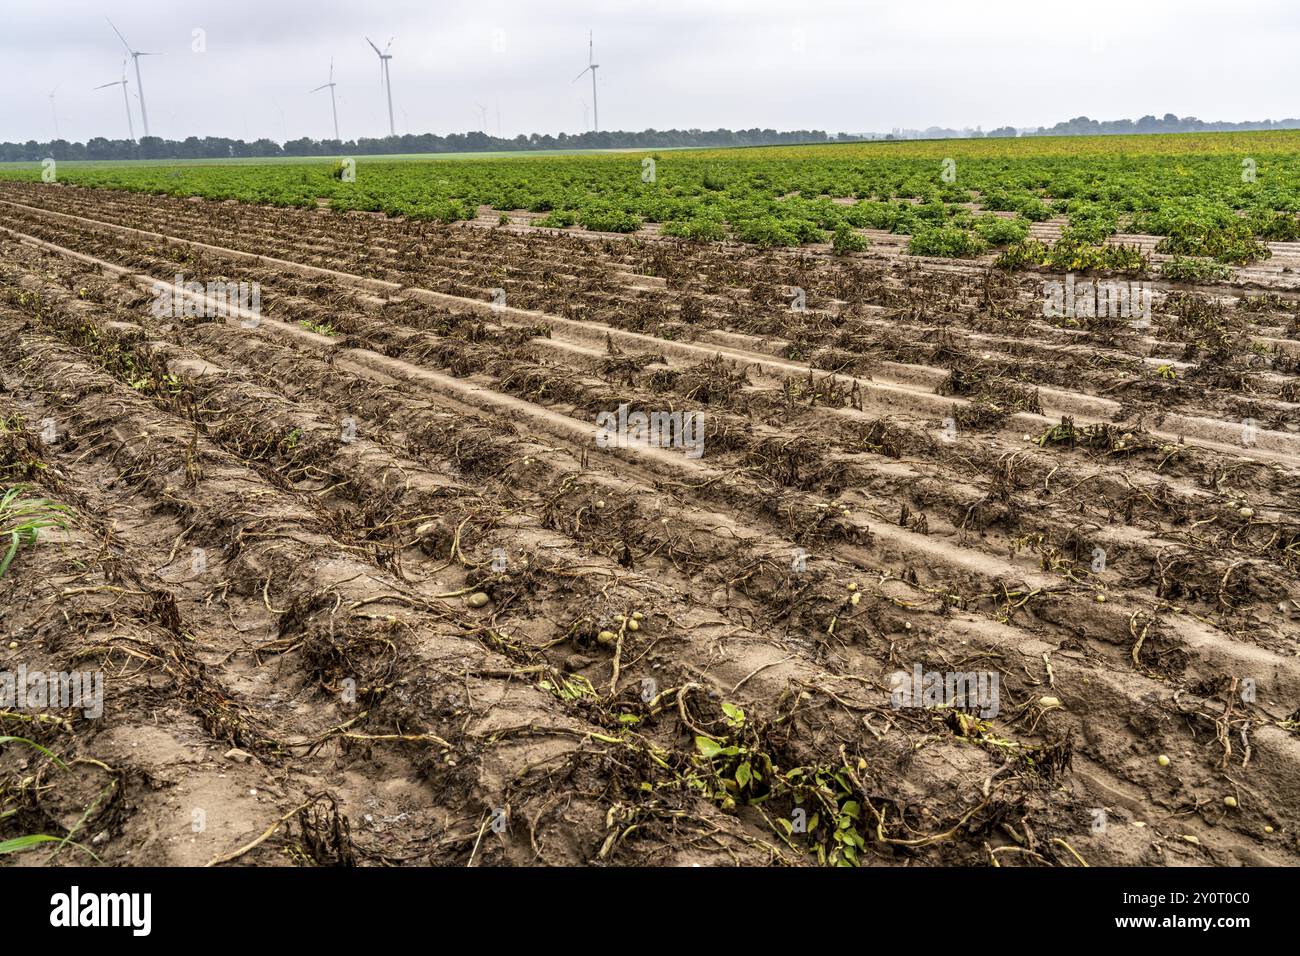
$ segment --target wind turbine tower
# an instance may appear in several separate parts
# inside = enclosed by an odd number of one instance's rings
[[[122,77],[119,81],[115,81],[95,87],[96,90],[103,89],[114,86],[121,85],[128,123],[128,128],[131,141],[135,141],[133,122],[127,92],[126,63],[124,58],[122,69]]]
[[[340,141],[335,94],[335,90],[336,84],[333,80],[333,60],[331,59],[329,74],[329,82],[317,87],[309,92],[316,92],[322,89],[329,88],[330,92],[333,117],[334,137],[335,141]]]
[[[150,136],[145,99],[142,83],[139,60],[140,56],[158,55],[153,53],[132,50],[123,36],[110,19],[106,18],[132,58],[137,78],[137,89],[141,107],[141,111],[145,137]]]
[[[391,81],[389,71],[389,62],[393,56],[387,51],[391,49],[392,37],[382,52],[367,36],[366,41],[379,57],[381,71],[381,79],[386,90],[388,111],[390,122],[390,136],[396,137],[393,115],[391,88]]]
[[[592,106],[593,116],[593,131],[598,132],[599,128],[596,86],[596,72],[600,65],[594,63],[594,47],[591,33],[589,31],[589,65],[572,81],[575,82],[588,72],[591,73],[593,92]]]

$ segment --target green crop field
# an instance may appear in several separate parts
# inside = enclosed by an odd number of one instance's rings
[[[355,181],[345,181],[341,161],[298,160],[189,163],[59,164],[58,180],[81,185],[302,207],[326,201],[336,210],[361,210],[450,222],[478,217],[480,206],[542,214],[538,226],[629,233],[656,222],[667,235],[698,241],[734,240],[766,247],[833,241],[837,253],[864,248],[863,227],[909,235],[909,252],[963,258],[995,250],[1002,266],[1036,265],[1142,273],[1149,263],[1134,248],[1104,244],[1117,231],[1164,236],[1158,250],[1178,257],[1165,265],[1184,277],[1211,276],[1225,264],[1253,262],[1270,255],[1263,241],[1300,239],[1300,131],[1282,132],[916,141],[737,149],[455,158],[357,158]],[[1066,220],[1061,240],[1050,248],[1027,238],[1030,223],[1054,217]],[[0,167],[0,178],[39,179],[39,165]]]

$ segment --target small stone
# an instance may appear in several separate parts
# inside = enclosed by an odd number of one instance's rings
[[[1264,828],[1264,832],[1267,834],[1271,834],[1274,832],[1274,828],[1270,825],[1266,825]]]
[[[1225,806],[1229,808],[1235,808],[1239,805],[1237,799],[1233,796],[1226,796],[1223,801]]]
[[[11,641],[8,645],[9,650],[14,650],[18,649],[19,645],[17,641]]]
[[[1166,767],[1170,765],[1170,759],[1166,754],[1162,754],[1157,757],[1157,761],[1158,765],[1162,767]]]
[[[466,599],[466,604],[472,608],[480,608],[484,606],[488,603],[489,599],[488,595],[484,592],[479,591],[469,595]]]
[[[1187,842],[1193,844],[1199,845],[1199,838],[1193,835],[1182,835],[1182,839]]]
[[[563,663],[563,668],[566,672],[573,673],[580,671],[593,664],[593,659],[584,655],[574,654],[567,657]]]
[[[252,760],[252,754],[238,748],[230,748],[224,755],[225,758],[236,762],[247,763]]]
[[[1039,699],[1039,706],[1045,709],[1060,708],[1062,705],[1058,697],[1051,696],[1044,696]]]
[[[1249,507],[1243,507],[1238,510],[1239,516],[1244,519],[1249,519],[1253,517],[1254,513],[1253,509]]]

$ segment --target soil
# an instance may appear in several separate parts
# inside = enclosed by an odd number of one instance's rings
[[[18,864],[219,865],[1296,865],[1300,778],[1300,308],[1291,292],[1191,291],[1156,282],[1151,321],[1043,316],[1043,276],[879,254],[845,258],[633,236],[596,238],[3,182],[0,208],[0,481],[70,509],[0,576],[0,671],[103,672],[105,711],[0,709],[0,732],[37,743],[0,745],[0,840],[39,832],[70,839],[0,859]],[[702,413],[705,452],[597,444],[596,416],[619,409]],[[260,284],[261,315],[160,315],[154,291],[178,277]],[[897,700],[893,674],[920,671],[997,676],[997,710]]]

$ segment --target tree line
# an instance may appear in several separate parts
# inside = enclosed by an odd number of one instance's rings
[[[264,138],[249,142],[221,137],[189,137],[183,140],[169,140],[154,136],[143,137],[137,142],[96,137],[83,144],[59,140],[50,142],[0,143],[0,162],[37,161],[50,157],[57,160],[208,159],[375,155],[537,150],[696,147],[735,147],[851,141],[858,138],[845,133],[830,134],[819,130],[781,131],[757,128],[744,130],[647,130],[639,132],[606,131],[571,134],[521,134],[512,138],[490,136],[479,131],[441,136],[432,133],[346,140],[301,138],[280,143]]]
[[[1034,135],[1112,135],[1158,133],[1244,131],[1280,130],[1300,128],[1300,119],[1290,118],[1276,121],[1270,120],[1237,122],[1219,121],[1203,121],[1194,117],[1179,117],[1171,113],[1167,113],[1162,117],[1147,115],[1137,120],[1125,119],[1106,121],[1099,121],[1082,116],[1058,123],[1051,128],[1040,128]]]
[[[1048,127],[1020,130],[1008,125],[989,131],[932,127],[925,130],[896,130],[890,133],[830,133],[819,130],[750,129],[609,131],[496,137],[478,131],[440,136],[432,133],[348,140],[298,138],[281,144],[265,137],[251,142],[223,137],[189,137],[181,141],[149,136],[136,141],[95,137],[84,143],[56,139],[48,142],[0,143],[0,162],[38,162],[48,157],[61,161],[206,159],[341,156],[541,150],[697,147],[739,147],[878,140],[1006,137],[1044,135],[1118,135],[1122,134],[1300,129],[1300,119],[1235,122],[1210,122],[1169,114],[1098,122],[1083,115]]]

